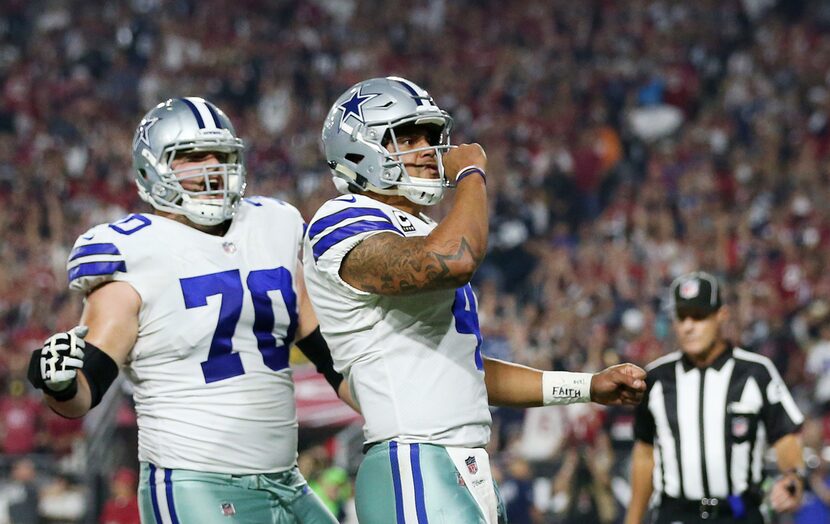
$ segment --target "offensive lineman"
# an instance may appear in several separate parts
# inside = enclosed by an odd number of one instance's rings
[[[142,523],[225,523],[231,520],[262,523],[332,523],[337,522],[310,489],[296,467],[297,421],[288,353],[293,340],[315,363],[338,393],[343,378],[331,368],[331,358],[306,295],[299,260],[304,223],[297,209],[283,202],[263,197],[242,198],[246,183],[242,143],[224,112],[201,97],[169,99],[148,112],[138,127],[133,142],[133,159],[139,196],[155,208],[155,214],[132,214],[114,223],[95,226],[77,240],[67,263],[70,288],[85,293],[85,305],[79,328],[52,336],[32,357],[29,376],[52,409],[66,417],[79,417],[98,404],[122,365],[133,384],[138,421],[141,474],[139,497]]]
[[[390,77],[366,80],[351,87],[333,105],[323,126],[322,140],[335,185],[344,195],[324,203],[310,223],[305,237],[304,262],[307,289],[338,370],[345,375],[366,420],[364,429],[367,453],[356,479],[356,507],[361,524],[442,522],[495,524],[505,518],[490,472],[489,460],[484,448],[490,436],[489,404],[525,407],[588,401],[631,404],[638,402],[645,387],[645,371],[627,363],[596,374],[545,372],[483,357],[475,296],[469,282],[486,252],[488,229],[484,152],[478,144],[464,144],[450,150],[451,117],[437,106],[427,92],[406,79]],[[447,187],[456,187],[456,198],[446,217],[438,225],[420,211],[440,201]]]

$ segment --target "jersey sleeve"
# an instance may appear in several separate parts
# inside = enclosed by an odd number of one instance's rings
[[[635,410],[634,427],[634,436],[635,440],[644,442],[653,446],[656,432],[656,428],[654,419],[649,407],[649,400],[650,394],[655,382],[652,377],[647,377],[647,390],[641,402],[637,406]]]
[[[766,429],[768,442],[772,445],[782,437],[799,430],[804,420],[803,415],[793,399],[786,385],[772,362],[768,360],[764,363],[766,384],[761,384],[764,395],[765,402],[761,412],[761,418]]]
[[[128,270],[128,265],[123,244],[120,245],[118,235],[109,229],[108,225],[104,224],[92,228],[77,239],[67,261],[68,283],[70,289],[87,294],[97,287],[106,282],[120,279]]]
[[[382,232],[392,232],[401,236],[405,236],[394,224],[391,217],[382,209],[375,207],[353,205],[349,202],[335,199],[328,202],[321,208],[309,224],[306,234],[314,263],[319,270],[339,280],[339,270],[343,259],[347,253],[362,241],[369,237]]]

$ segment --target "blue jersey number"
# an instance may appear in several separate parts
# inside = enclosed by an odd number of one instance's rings
[[[251,294],[254,311],[253,331],[264,362],[269,368],[275,371],[288,367],[288,343],[293,340],[297,328],[296,295],[293,289],[291,274],[285,267],[251,271],[245,282]],[[180,283],[187,309],[206,306],[208,297],[218,295],[222,298],[218,320],[207,359],[201,363],[205,381],[209,383],[245,374],[239,353],[233,351],[232,338],[241,315],[244,291],[239,270],[230,270],[212,274],[180,279]],[[278,344],[273,332],[275,320],[269,291],[279,291],[289,315],[289,326],[285,338]]]
[[[110,228],[123,235],[130,235],[152,224],[151,223],[150,219],[138,214],[133,214],[109,225]]]
[[[475,298],[471,285],[467,284],[456,290],[455,299],[453,305],[452,310],[456,323],[456,329],[458,333],[465,334],[472,334],[476,336],[475,361],[476,368],[483,371],[483,363],[481,353],[481,346],[482,340]]]

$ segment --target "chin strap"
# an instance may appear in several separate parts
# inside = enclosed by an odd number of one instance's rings
[[[381,188],[372,184],[367,179],[363,188],[356,182],[358,174],[339,163],[332,167],[333,174],[332,179],[337,190],[342,194],[351,194],[366,191],[388,196],[402,196],[419,205],[430,206],[438,203],[443,199],[445,187],[449,187],[442,179],[423,179],[411,177],[410,181],[422,182],[421,184],[399,183],[391,188]],[[433,185],[429,183],[434,181],[441,183]]]

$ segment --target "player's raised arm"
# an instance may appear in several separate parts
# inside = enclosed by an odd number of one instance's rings
[[[422,237],[404,237],[391,233],[383,233],[369,237],[351,250],[344,260],[339,273],[344,281],[361,290],[384,295],[401,295],[436,289],[454,288],[468,283],[486,254],[488,231],[488,214],[484,173],[486,165],[486,155],[479,144],[463,144],[444,155],[443,161],[448,177],[457,182],[455,200],[448,214],[429,235]],[[422,152],[422,158],[413,162],[429,162],[433,155]],[[417,213],[416,206],[411,205],[413,214]],[[423,145],[413,142],[413,148]]]
[[[138,313],[141,303],[140,297],[129,284],[122,282],[110,282],[95,289],[88,296],[79,326],[68,332],[55,334],[47,340],[43,347],[32,354],[29,370],[29,379],[35,387],[43,390],[46,403],[57,413],[68,418],[77,418],[84,415],[99,402],[117,376],[119,368],[125,361],[137,338],[138,324]]]

